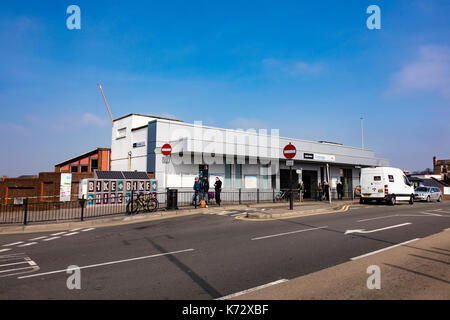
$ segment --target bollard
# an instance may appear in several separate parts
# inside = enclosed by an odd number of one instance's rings
[[[134,191],[131,191],[131,198],[130,196],[131,206],[130,204],[131,212],[130,210],[129,214],[132,214],[134,210],[133,205],[134,207]]]
[[[86,200],[83,196],[83,198],[79,200],[81,207],[81,221],[84,221],[84,212]]]
[[[275,203],[275,189],[273,189],[273,203]]]
[[[241,187],[239,190],[239,204],[242,204],[241,197]]]
[[[27,225],[27,221],[28,207],[28,198],[26,198],[23,200],[24,212],[24,220],[23,224],[26,225]]]
[[[258,205],[260,201],[259,193],[259,189],[257,189],[257,201]]]

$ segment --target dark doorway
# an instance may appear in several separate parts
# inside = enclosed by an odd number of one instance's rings
[[[288,169],[280,169],[280,189],[283,190],[290,189],[289,183],[290,179],[290,170]],[[299,180],[298,174],[297,174],[295,169],[293,169],[292,172],[292,188],[295,189],[297,188],[298,184],[298,178]]]
[[[343,169],[342,172],[343,172],[343,176],[341,176],[341,181],[343,185],[344,197],[351,197],[353,192],[352,169]]]
[[[209,180],[209,174],[208,165],[199,165],[199,176],[200,178],[207,177],[208,177]]]
[[[305,192],[304,197],[305,199],[316,198],[315,195],[317,191],[317,171],[307,170],[303,170],[302,173],[302,179],[304,183],[305,187]]]

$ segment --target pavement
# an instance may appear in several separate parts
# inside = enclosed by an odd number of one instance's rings
[[[423,300],[427,299],[440,300],[450,300],[450,229],[438,234],[414,241],[405,244],[380,253],[364,257],[304,276],[300,277],[239,296],[233,299],[244,300],[376,300],[380,299],[387,300]],[[379,267],[380,277],[379,288],[369,289],[367,285],[368,278],[373,275],[373,269],[367,269],[373,266]]]
[[[25,233],[44,231],[57,231],[77,228],[90,227],[102,227],[136,223],[147,221],[154,221],[198,214],[220,214],[224,212],[243,213],[235,215],[242,219],[260,219],[260,220],[307,215],[325,213],[339,212],[348,208],[352,201],[336,201],[331,204],[327,202],[321,202],[307,201],[305,202],[295,202],[292,210],[286,211],[289,206],[289,202],[277,203],[270,203],[231,205],[218,206],[214,205],[204,208],[182,207],[178,210],[171,210],[161,209],[154,213],[142,213],[134,215],[120,215],[101,218],[86,219],[85,221],[74,221],[51,223],[37,223],[25,225],[0,225],[0,234]]]
[[[414,245],[423,239],[441,233],[450,227],[450,202],[402,204],[394,206],[378,205],[352,206],[344,212],[259,220],[236,219],[252,211],[263,213],[278,208],[268,205],[255,208],[246,208],[209,210],[201,214],[184,215],[171,218],[99,227],[88,225],[58,231],[42,230],[24,233],[0,234],[0,299],[152,299],[156,300],[175,299],[200,300],[227,299],[268,288],[279,283],[288,283],[302,277],[329,270],[325,278],[330,280],[327,291],[336,292],[349,280],[339,283],[336,279],[349,279],[352,273],[355,279],[345,289],[343,296],[354,299],[364,298],[371,299],[375,293],[365,293],[359,286],[364,286],[369,275],[365,273],[368,265],[354,266],[349,272],[346,264],[363,255],[377,256],[379,251],[388,252],[403,244]],[[393,260],[377,260],[381,269],[381,292],[388,292],[388,282],[396,283],[388,297],[405,297],[409,298],[440,297],[442,291],[438,284],[427,286],[422,282],[424,274],[435,277],[431,280],[448,285],[448,257],[450,249],[447,241],[427,244],[435,253],[414,251],[416,262]],[[81,290],[67,288],[68,268],[74,265],[80,268]],[[323,281],[310,281],[307,288],[310,297],[326,298]],[[412,282],[424,290],[409,290]],[[391,271],[402,268],[402,273]],[[429,270],[423,266],[432,263]]]

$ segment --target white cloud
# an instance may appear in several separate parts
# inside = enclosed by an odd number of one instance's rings
[[[84,113],[82,116],[82,123],[89,126],[100,127],[102,127],[108,125],[109,121],[106,119],[99,118],[99,117],[93,114],[89,113]]]
[[[262,64],[265,70],[269,72],[281,73],[289,76],[294,77],[305,75],[314,76],[321,74],[323,72],[324,68],[323,64],[319,63],[308,63],[304,61],[283,60],[271,58],[267,58],[262,60]]]
[[[407,94],[417,92],[438,92],[445,97],[450,98],[450,46],[423,46],[419,48],[419,54],[417,59],[407,64],[398,72],[393,75],[391,81],[391,85],[386,92],[389,94]]]

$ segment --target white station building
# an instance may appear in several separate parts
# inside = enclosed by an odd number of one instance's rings
[[[373,150],[344,146],[337,143],[309,141],[279,137],[277,131],[234,130],[203,126],[199,123],[190,124],[179,120],[136,114],[130,114],[114,120],[112,130],[111,153],[111,171],[142,171],[153,174],[158,182],[158,189],[175,188],[182,190],[192,190],[195,176],[208,176],[211,183],[217,176],[223,181],[223,191],[240,189],[257,190],[289,189],[290,171],[283,153],[283,148],[291,142],[296,148],[297,152],[293,160],[292,172],[295,188],[300,179],[305,183],[305,198],[313,196],[320,181],[329,181],[333,191],[338,180],[343,182],[345,191],[350,192],[359,184],[360,167],[389,166],[388,160],[376,158]],[[167,143],[172,146],[172,154],[168,158],[161,153],[161,147]]]

